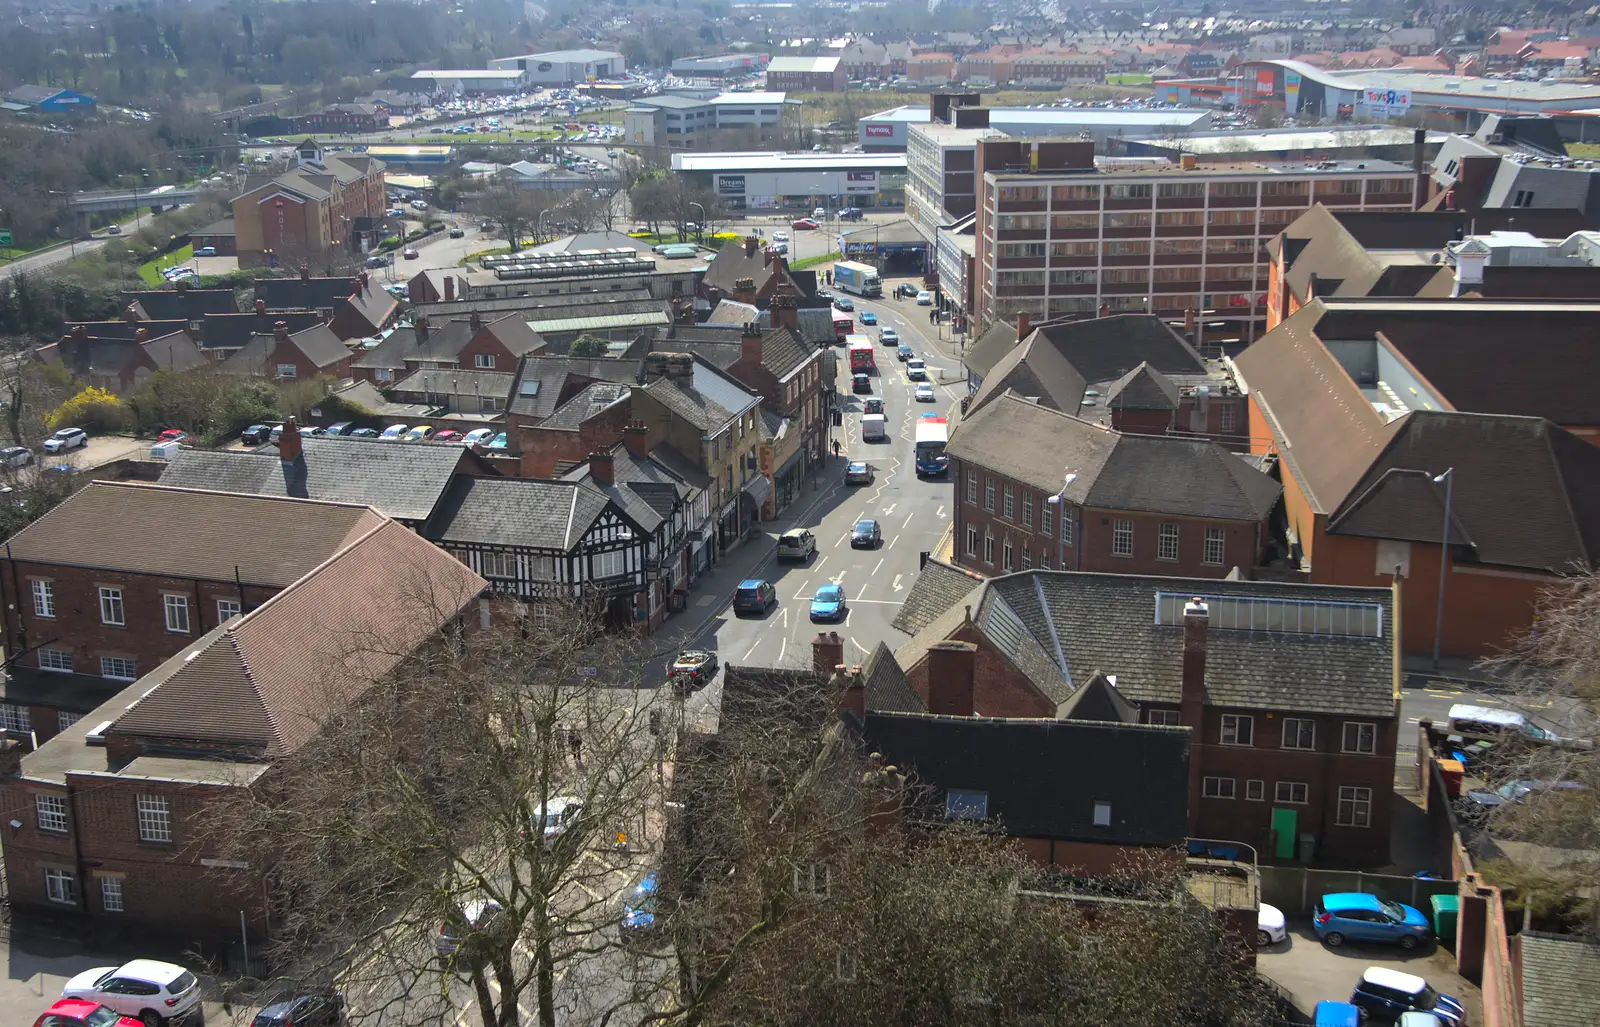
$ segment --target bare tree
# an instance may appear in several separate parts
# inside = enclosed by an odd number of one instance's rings
[[[42,363],[33,357],[25,340],[9,340],[0,349],[8,366],[5,377],[7,430],[14,446],[31,446],[41,441],[48,433],[44,418],[75,390],[68,374],[61,368]]]
[[[520,249],[523,241],[533,237],[538,230],[540,214],[551,206],[538,190],[524,189],[513,183],[501,182],[480,193],[475,200],[474,209],[495,226],[498,235],[506,240],[514,253]]]

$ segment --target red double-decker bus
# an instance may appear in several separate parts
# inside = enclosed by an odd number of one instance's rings
[[[864,335],[854,334],[847,337],[847,346],[852,373],[865,373],[875,370],[875,356],[873,343],[870,338]]]

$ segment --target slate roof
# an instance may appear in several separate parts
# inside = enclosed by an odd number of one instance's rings
[[[519,365],[508,408],[510,413],[529,418],[547,419],[561,404],[563,395],[570,398],[575,389],[591,381],[631,384],[638,380],[642,365],[638,359],[600,358],[579,358],[541,354],[525,356]]]
[[[700,357],[694,357],[692,378],[686,379],[663,377],[654,378],[641,387],[644,392],[654,398],[675,415],[702,432],[713,432],[758,402],[759,397],[736,380]]]
[[[342,301],[373,329],[381,328],[398,306],[397,301],[381,288],[371,282],[364,288],[359,288],[352,276],[329,277],[260,279],[255,282],[255,299],[264,301],[267,311],[332,309],[338,316]]]
[[[237,309],[234,294],[232,289],[174,289],[124,292],[121,305],[137,304],[147,320],[199,320],[207,314],[233,314]]]
[[[752,278],[758,295],[771,279],[779,275],[786,275],[783,260],[779,259],[768,263],[765,256],[766,242],[762,241],[750,253],[742,243],[732,242],[722,248],[704,276],[703,283],[705,287],[717,289],[723,296],[732,297],[735,291],[735,282],[742,278]]]
[[[284,311],[258,314],[252,311],[245,313],[207,313],[202,318],[200,345],[206,349],[239,349],[247,345],[255,335],[272,335],[277,321],[284,321],[292,335],[324,322],[322,315],[315,311]]]
[[[808,343],[797,333],[786,327],[765,331],[762,336],[761,365],[781,382],[816,357],[818,349],[812,344]],[[772,397],[776,401],[782,397]]]
[[[430,318],[427,327],[398,328],[375,347],[358,355],[352,364],[353,368],[371,369],[384,368],[399,370],[405,368],[408,361],[453,361],[478,330],[467,317]]]
[[[1187,728],[1041,719],[966,718],[868,711],[863,733],[866,746],[894,765],[913,772],[913,782],[934,789],[929,813],[940,816],[946,789],[967,789],[987,792],[987,814],[1013,836],[1166,847],[1183,844],[1187,830],[1190,733]],[[1094,826],[1096,802],[1110,802],[1112,822],[1108,828]]]
[[[1181,694],[1182,624],[1158,625],[1153,617],[1157,592],[1212,598],[1372,604],[1382,607],[1383,638],[1226,629],[1213,624],[1207,634],[1207,700],[1213,706],[1337,714],[1385,719],[1395,716],[1392,594],[1389,589],[1035,570],[989,579],[972,596],[972,622],[992,647],[1018,666],[1040,692],[1061,707],[1075,690],[1098,672],[1115,677],[1117,692],[1136,703],[1178,704]],[[965,601],[933,622],[896,653],[901,665],[912,669],[926,657],[927,646],[950,637],[965,621]]]
[[[1059,493],[1067,470],[1078,475],[1064,493],[1071,504],[1095,509],[1124,510],[1239,521],[1261,521],[1271,512],[1283,488],[1269,476],[1254,469],[1219,444],[1208,441],[1120,433],[1026,400],[1009,391],[969,414],[951,432],[946,452],[965,464],[983,468],[1051,494]]]
[[[1521,949],[1521,991],[1523,1003],[1522,1027],[1589,1027],[1600,1022],[1600,960],[1600,944],[1591,938],[1523,930],[1518,938]]]
[[[350,357],[351,351],[327,324],[320,324],[289,334],[289,341],[318,369],[331,368]],[[270,365],[277,342],[275,334],[253,336],[247,344],[228,357],[224,365],[225,369],[239,373],[271,375],[274,370]]]
[[[968,346],[964,358],[964,365],[981,378],[987,376],[991,370],[1018,342],[1015,323],[997,320]]]
[[[225,484],[211,479],[201,488],[102,481],[91,482],[8,542],[13,559],[187,579],[233,582],[236,574],[248,583],[282,587],[306,575],[344,546],[379,525],[384,519],[364,505],[294,502],[280,498],[209,491]],[[150,530],[153,525],[182,526],[177,530]],[[179,455],[202,452],[185,449]]]
[[[634,457],[622,442],[618,442],[607,449],[612,457],[613,484],[607,487],[594,480],[591,463],[585,461],[561,477],[563,481],[580,482],[607,495],[627,516],[646,532],[654,532],[693,491],[692,487],[667,466],[653,459]]]
[[[392,392],[400,399],[402,394],[459,398],[482,397],[507,397],[516,376],[511,372],[483,371],[461,368],[432,368],[416,371],[392,386]]]
[[[1180,396],[1177,386],[1167,377],[1154,369],[1147,363],[1141,362],[1138,366],[1116,381],[1105,395],[1105,406],[1115,409],[1176,411],[1179,407]]]
[[[116,339],[132,341],[140,329],[146,330],[150,338],[163,337],[172,333],[188,331],[188,319],[168,320],[122,320],[87,322],[64,322],[66,337],[70,337],[73,330],[82,326],[88,339]]]
[[[831,717],[837,699],[831,675],[810,669],[748,667],[729,664],[724,673],[722,711],[723,719],[759,718],[780,709],[784,716],[811,712],[820,722]],[[880,641],[861,666],[866,710],[909,713],[924,712],[925,708],[888,646]]]
[[[519,478],[492,478],[461,475],[454,479],[433,514],[420,530],[423,537],[442,544],[459,543],[563,552],[573,551],[611,503],[607,495],[585,483]]]
[[[909,635],[916,635],[936,619],[954,607],[975,590],[983,579],[978,575],[937,559],[930,557],[916,578],[892,623],[893,627]]]
[[[367,505],[398,521],[423,522],[435,508],[456,472],[494,474],[488,465],[464,448],[431,443],[342,438],[308,437],[301,439],[302,455],[287,467],[275,452],[215,451],[182,448],[171,458],[160,480],[163,485],[212,489],[261,496],[284,496]]]
[[[1453,467],[1451,541],[1460,559],[1468,546],[1476,562],[1562,573],[1591,570],[1600,558],[1600,449],[1540,418],[1416,410],[1398,421],[1394,435],[1328,522],[1329,533],[1437,543],[1442,540],[1444,491],[1430,479]]]
[[[628,399],[631,395],[631,387],[626,384],[602,382],[588,385],[570,400],[558,408],[540,424],[541,428],[576,431],[583,423],[613,406]]]

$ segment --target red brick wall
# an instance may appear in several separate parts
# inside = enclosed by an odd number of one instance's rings
[[[1032,683],[1003,657],[988,646],[981,633],[969,623],[951,634],[950,640],[974,642],[978,647],[975,662],[974,710],[978,715],[992,717],[1055,717],[1055,704],[1039,693]],[[923,659],[906,670],[907,678],[926,707],[929,700],[927,659]]]
[[[479,330],[457,354],[458,366],[463,369],[515,373],[518,361],[493,333],[484,328]],[[494,357],[493,367],[478,368],[476,359],[480,354]]]
[[[1145,868],[1145,860],[1152,858],[1172,859],[1165,850],[1143,847],[1032,837],[1020,837],[1015,840],[1029,858],[1040,865],[1060,867],[1090,876],[1104,876],[1133,865]]]
[[[621,402],[583,423],[576,431],[551,429],[537,426],[517,428],[521,445],[520,477],[553,477],[558,460],[581,461],[598,449],[607,449],[622,439],[622,428],[632,419],[632,401]]]
[[[349,354],[333,365],[320,368],[309,358],[305,355],[291,337],[290,341],[278,343],[273,349],[266,362],[265,371],[268,376],[277,377],[278,366],[293,364],[296,370],[295,379],[302,380],[313,378],[319,375],[329,375],[340,378],[348,377],[352,358]]]

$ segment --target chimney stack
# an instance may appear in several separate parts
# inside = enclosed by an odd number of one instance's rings
[[[1029,314],[1025,311],[1019,311],[1017,314],[1017,321],[1016,325],[1017,335],[1017,339],[1019,343],[1026,339],[1030,333],[1031,329],[1031,325]]]
[[[1182,723],[1199,730],[1205,697],[1205,686],[1209,616],[1208,606],[1203,599],[1195,597],[1186,605],[1183,612],[1184,642],[1181,670],[1181,687]]]
[[[80,340],[86,339],[88,336],[87,326],[80,324],[72,327],[70,334],[72,338]]]
[[[482,326],[483,322],[481,315],[475,310],[469,314],[469,325],[474,332],[478,331]]]
[[[1102,302],[1099,307],[1097,313],[1097,318],[1105,318],[1110,316],[1110,310],[1109,303],[1105,302]]]
[[[277,342],[282,343],[288,341],[289,333],[287,322],[281,320],[274,323],[274,336]]]
[[[977,647],[970,643],[955,641],[941,641],[930,646],[928,650],[928,705],[930,713],[937,715],[968,717],[975,714],[974,677]]]
[[[261,316],[265,314],[266,307],[264,299],[256,299],[253,304],[254,312],[257,316]]]
[[[149,341],[149,330],[143,327],[141,327],[135,330],[134,341],[139,344]]]
[[[798,320],[799,298],[792,287],[786,282],[781,282],[775,291],[770,304],[770,315],[773,328],[786,328],[798,334],[799,330]]]
[[[306,264],[302,264],[299,269],[300,279],[303,281],[309,281],[310,277],[310,267]]]
[[[749,235],[744,238],[744,243],[745,251],[747,256],[753,256],[760,244],[759,239],[753,235]]]
[[[455,277],[447,272],[443,281],[443,301],[452,303],[455,299]]]
[[[740,362],[749,365],[760,365],[762,353],[762,330],[757,322],[748,322],[743,326],[741,342],[741,353]]]
[[[757,293],[754,280],[750,277],[740,277],[734,282],[733,293],[733,299],[738,302],[755,305]]]
[[[855,665],[847,667],[841,664],[834,668],[833,679],[835,690],[839,694],[838,707],[841,711],[847,711],[854,715],[858,723],[864,723],[866,708],[865,686],[861,666]]]
[[[610,486],[614,484],[614,462],[612,453],[608,450],[602,451],[598,450],[591,453],[588,458],[591,478],[597,484],[604,486]]]
[[[427,316],[419,313],[414,320],[414,331],[419,344],[426,343],[429,333],[429,325]]]
[[[844,641],[836,631],[819,632],[812,640],[813,660],[813,671],[819,675],[826,675],[832,673],[834,669],[842,665],[844,658]]]
[[[284,423],[281,430],[278,448],[281,462],[287,464],[301,459],[303,450],[302,441],[295,418],[291,416]]]
[[[136,305],[130,302],[125,308],[123,312],[123,320],[127,323],[132,323],[136,322],[140,319]]]
[[[641,421],[631,421],[622,430],[622,440],[628,453],[635,458],[644,458],[648,456],[649,448],[649,427]]]

